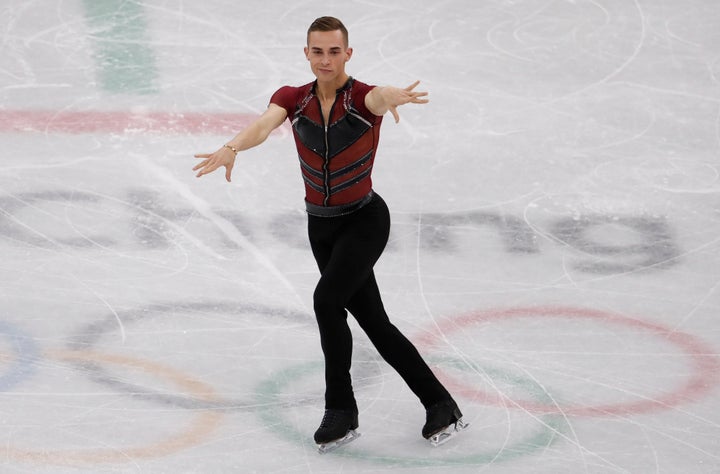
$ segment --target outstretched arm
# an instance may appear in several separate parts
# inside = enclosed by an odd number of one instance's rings
[[[429,102],[425,97],[429,94],[426,92],[415,92],[414,88],[420,83],[417,81],[404,89],[390,86],[376,87],[369,92],[365,98],[365,104],[369,111],[376,115],[381,116],[390,111],[394,118],[396,123],[399,122],[399,115],[397,111],[397,107],[408,103],[424,104]]]
[[[286,109],[271,103],[268,108],[259,118],[238,134],[225,145],[213,153],[207,154],[196,154],[195,157],[203,160],[192,169],[197,172],[197,178],[209,173],[224,165],[226,169],[226,181],[231,182],[231,175],[237,153],[259,145],[265,141],[272,131],[281,125],[287,116]]]

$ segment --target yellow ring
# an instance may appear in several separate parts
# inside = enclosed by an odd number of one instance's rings
[[[136,460],[162,457],[199,444],[213,431],[217,428],[222,417],[222,413],[210,410],[203,410],[185,430],[160,441],[143,446],[112,449],[60,450],[25,449],[3,445],[2,452],[5,459],[67,465],[129,462]],[[70,361],[93,361],[114,364],[139,369],[147,373],[166,378],[189,392],[193,396],[208,401],[217,400],[214,390],[210,386],[174,369],[154,362],[132,357],[87,351],[51,350],[44,354],[49,358]]]

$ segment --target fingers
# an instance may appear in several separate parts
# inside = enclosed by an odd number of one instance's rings
[[[397,107],[393,106],[389,108],[389,109],[394,118],[396,124],[397,123],[398,123],[400,119],[399,114],[397,110]]]
[[[196,175],[198,178],[206,174],[213,172],[219,166],[216,164],[210,164],[206,162],[195,167],[192,169],[195,171],[199,170],[199,171]]]
[[[421,99],[429,95],[427,91],[418,92],[414,92],[413,89],[418,86],[421,81],[417,80],[409,86],[404,89],[407,94],[406,98],[408,103],[412,103],[423,104],[430,102],[428,99]]]
[[[193,171],[198,171],[195,177],[200,177],[206,174],[208,174],[214,171],[221,166],[233,166],[231,165],[223,164],[220,159],[212,154],[196,154],[195,157],[203,160],[192,168]]]
[[[210,156],[211,158],[212,154],[195,154],[194,157],[196,158],[203,159],[203,161],[202,161],[192,168],[193,172],[203,168],[207,166],[207,165],[210,161]]]
[[[206,159],[204,160],[192,168],[193,171],[197,171],[197,170],[206,166],[209,161],[210,160]],[[196,156],[196,157],[201,158],[206,158],[204,157],[200,157]]]
[[[225,178],[230,183],[232,171],[235,161],[236,155],[228,151],[225,154],[226,148],[221,148],[220,150],[214,153],[206,154],[196,154],[195,157],[202,160],[202,161],[193,167],[193,171],[197,171],[196,178],[213,172],[223,165],[226,169]]]
[[[421,92],[423,93],[418,93],[415,95],[409,97],[408,102],[409,103],[424,104],[429,102],[429,99],[425,99],[421,98],[426,96],[429,94],[426,92]]]
[[[404,89],[409,92],[413,90],[418,84],[419,86],[420,81],[418,80],[417,79],[414,83]]]

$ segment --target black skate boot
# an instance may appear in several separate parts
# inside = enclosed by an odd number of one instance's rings
[[[457,405],[452,399],[437,403],[426,410],[426,422],[422,430],[422,434],[425,439],[428,439],[433,446],[439,446],[447,441],[458,432],[470,426],[462,421],[462,414]]]
[[[333,409],[326,409],[320,426],[314,435],[314,439],[318,446],[321,454],[331,451],[356,439],[360,434],[355,431],[358,427],[358,414],[356,411]]]

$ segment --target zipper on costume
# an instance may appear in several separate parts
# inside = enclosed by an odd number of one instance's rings
[[[329,171],[329,155],[328,132],[328,128],[327,124],[324,124],[324,130],[325,152],[323,168],[324,179],[323,177],[325,192],[325,197],[323,203],[326,207],[328,205],[330,194]]]
[[[329,153],[328,131],[329,125],[326,121],[322,108],[322,103],[318,96],[318,100],[320,107],[320,112],[323,122],[324,131],[325,151],[324,162],[323,167],[324,181],[325,197],[323,202],[324,206],[328,206],[331,190],[330,190]],[[338,94],[336,92],[336,95],[328,115],[328,123],[332,116],[337,99]]]

